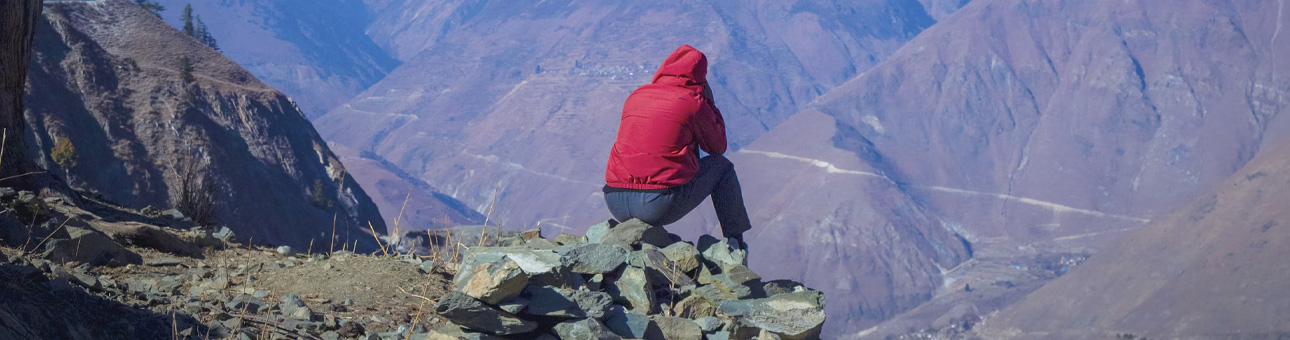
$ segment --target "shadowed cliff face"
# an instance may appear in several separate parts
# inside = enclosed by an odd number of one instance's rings
[[[223,53],[263,81],[293,98],[308,118],[315,118],[342,104],[384,77],[398,62],[374,43],[364,32],[374,15],[361,0],[307,1],[274,0],[228,1],[158,0],[166,9],[162,17],[176,27],[182,27],[181,14],[185,5],[191,4],[195,15],[200,17],[217,40]]]
[[[254,238],[255,243],[288,244],[302,249],[316,240],[315,247],[328,247],[335,220],[338,250],[342,242],[375,249],[368,222],[384,231],[379,211],[324,143],[293,102],[223,56],[170,27],[139,7],[122,0],[91,3],[58,3],[47,6],[31,61],[26,114],[30,150],[48,170],[68,178],[71,184],[131,208],[174,207],[179,175],[190,169],[210,178],[217,202],[216,223],[233,229],[242,239]],[[64,168],[55,162],[50,152],[59,139],[71,140],[76,149],[77,166]],[[181,58],[187,58],[192,66],[192,83],[183,81]]]

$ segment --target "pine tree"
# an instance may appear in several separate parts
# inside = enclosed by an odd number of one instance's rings
[[[165,7],[158,3],[150,0],[134,0],[135,3],[147,10],[151,12],[159,17],[161,16],[161,12],[165,10]]]
[[[199,15],[196,18],[196,38],[203,43],[218,51],[220,50],[217,43],[215,39],[211,34],[206,25],[201,19]]]
[[[192,73],[194,68],[190,60],[185,56],[180,58],[179,63],[179,75],[180,79],[184,84],[188,84],[194,82],[195,78]]]
[[[194,37],[196,37],[195,32],[196,34],[193,18],[191,3],[190,3],[185,6],[181,15],[181,19],[183,22],[183,32],[187,35]]]

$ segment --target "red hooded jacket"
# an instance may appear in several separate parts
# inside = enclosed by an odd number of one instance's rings
[[[687,44],[674,51],[659,68],[651,83],[640,87],[627,98],[622,113],[618,134],[610,154],[606,172],[607,186],[620,189],[653,190],[672,188],[686,183],[695,176],[699,168],[696,145],[708,154],[719,155],[725,153],[727,146],[724,122],[720,112],[702,93],[706,85],[707,59],[703,53]]]

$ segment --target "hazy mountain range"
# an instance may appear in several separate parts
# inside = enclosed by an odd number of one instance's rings
[[[246,77],[198,53],[199,66],[222,71],[199,78],[204,101],[244,103],[248,94],[225,99],[223,86],[264,90],[254,78],[284,90],[305,110],[275,96],[258,101],[318,128],[295,128],[326,161],[334,148],[388,221],[417,229],[480,222],[483,215],[511,230],[539,226],[549,231],[574,233],[607,216],[602,202],[603,168],[622,102],[678,44],[689,43],[709,54],[716,102],[726,115],[735,161],[754,220],[751,266],[768,277],[799,279],[829,294],[827,337],[885,337],[923,328],[988,322],[980,336],[1102,338],[1122,332],[1154,337],[1267,335],[1282,331],[1271,324],[1287,314],[1277,292],[1287,287],[1280,276],[1275,189],[1282,184],[1280,148],[1290,127],[1280,116],[1290,102],[1282,1],[1062,1],[984,0],[737,1],[637,3],[565,1],[520,2],[371,0],[328,3],[247,0],[194,3],[227,55],[256,76]],[[669,229],[692,239],[717,227],[706,206]],[[93,186],[145,197],[163,182],[152,174],[127,187],[83,175]],[[31,81],[38,86],[78,93],[94,81]],[[119,56],[104,66],[63,72],[90,75],[129,63]],[[173,25],[184,2],[163,1]],[[291,182],[309,184],[316,170],[299,170]],[[141,87],[121,99],[174,88]],[[115,37],[88,35],[111,51]],[[30,124],[59,126],[57,114]],[[405,197],[411,197],[412,213],[399,217]],[[129,57],[142,65],[162,63],[142,55]],[[46,42],[44,58],[51,60],[58,43]],[[134,133],[151,134],[144,124],[132,122]]]

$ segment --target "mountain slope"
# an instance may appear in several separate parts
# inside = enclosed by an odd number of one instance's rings
[[[933,22],[916,0],[715,2],[711,3],[609,3],[564,0],[532,3],[389,1],[371,4],[379,16],[369,33],[406,62],[362,95],[316,121],[327,140],[373,153],[475,209],[486,210],[498,192],[495,214],[514,225],[552,224],[585,227],[606,216],[600,192],[605,162],[623,100],[633,88],[646,83],[660,61],[681,43],[691,43],[709,54],[717,100],[726,116],[733,146],[745,145],[798,110],[821,93],[876,62]]]
[[[303,249],[310,244],[327,249],[334,225],[337,241],[372,249],[375,245],[367,223],[384,230],[379,211],[293,103],[289,99],[216,52],[177,31],[132,3],[120,0],[82,3],[54,3],[47,6],[31,59],[26,118],[30,151],[46,168],[69,179],[70,184],[130,208],[175,207],[182,177],[191,173],[195,179],[209,184],[216,203],[215,223],[232,228],[240,237],[260,243],[287,244]],[[52,150],[60,139],[73,142],[78,163],[65,169],[53,159]],[[183,79],[184,59],[191,63],[191,84]]]
[[[1201,196],[1172,213],[1122,238],[1067,275],[1034,292],[1022,302],[994,317],[980,333],[991,338],[1093,339],[1128,334],[1151,338],[1274,338],[1290,333],[1284,317],[1290,314],[1290,264],[1284,260],[1290,256],[1290,211],[1283,208],[1290,199],[1290,142],[1263,152],[1245,167],[1219,185],[1215,191]]]
[[[993,0],[973,2],[927,31],[883,63],[820,98],[813,105],[856,132],[851,136],[840,136],[839,145],[865,157],[954,224],[962,224],[971,240],[1016,247],[1042,242],[1064,244],[1074,248],[1093,247],[1204,192],[1239,168],[1265,146],[1282,140],[1290,129],[1290,121],[1279,118],[1290,102],[1290,60],[1283,58],[1290,43],[1278,33],[1281,7],[1277,2],[1213,1],[1058,1]]]
[[[364,31],[372,21],[373,14],[361,0],[317,1],[282,1],[278,0],[222,1],[158,0],[166,9],[162,16],[176,27],[182,27],[180,16],[185,5],[192,4],[194,14],[207,24],[210,33],[216,38],[223,53],[265,82],[293,98],[308,118],[314,118],[345,102],[381,79],[400,63],[371,41]]]
[[[925,302],[944,284],[941,275],[944,269],[955,267],[972,257],[972,248],[936,216],[862,159],[845,150],[834,147],[830,141],[838,126],[831,117],[812,110],[794,116],[750,145],[730,155],[743,185],[743,193],[755,228],[745,235],[750,245],[749,265],[767,278],[790,278],[818,287],[829,296],[825,338],[837,338],[842,334],[855,333]],[[668,229],[691,239],[702,233],[720,234],[715,215],[709,204],[702,204],[696,211]]]

